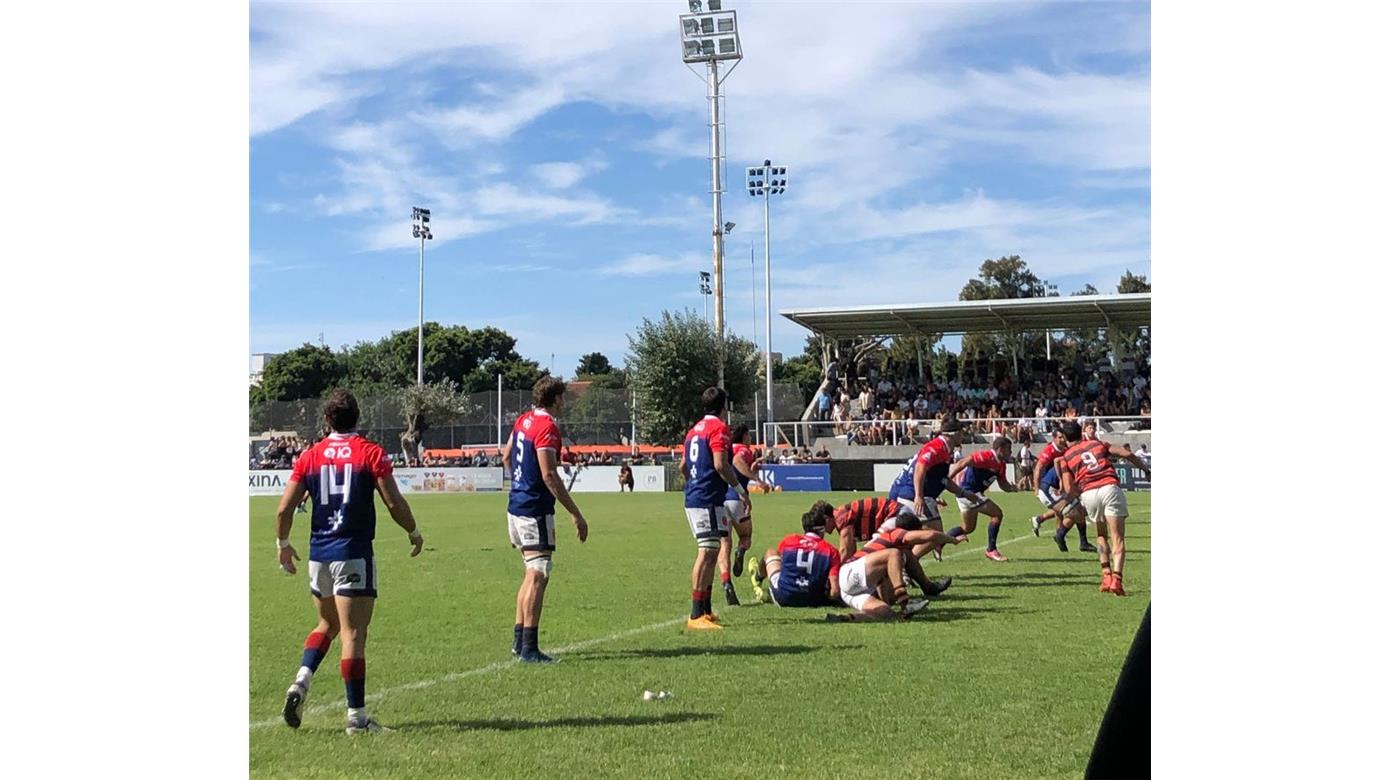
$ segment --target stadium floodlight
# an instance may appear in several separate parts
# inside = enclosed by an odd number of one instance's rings
[[[762,195],[764,199],[765,257],[766,338],[765,357],[765,368],[767,392],[767,423],[773,422],[772,370],[771,268],[770,259],[769,201],[771,196],[782,194],[786,190],[788,179],[786,166],[774,166],[770,160],[765,160],[762,166],[751,166],[746,169],[746,185],[750,196]]]
[[[723,258],[724,236],[728,231],[722,218],[721,197],[724,187],[721,129],[720,86],[743,56],[737,25],[737,12],[721,10],[721,0],[688,0],[689,13],[679,16],[682,60],[687,66],[704,63],[706,67],[707,96],[710,110],[710,147],[711,173],[713,272],[715,296],[715,323],[718,346],[717,386],[724,388],[724,295]],[[732,62],[721,76],[719,63],[722,61]]]
[[[730,233],[735,226],[736,228],[736,223],[732,222],[726,222],[724,225],[724,232],[726,235]]]
[[[425,242],[433,238],[430,227],[431,210],[414,206],[412,210],[412,235],[420,240],[418,315],[417,376],[417,384],[421,386],[424,380],[423,356],[424,352],[423,324],[424,318],[424,254]]]

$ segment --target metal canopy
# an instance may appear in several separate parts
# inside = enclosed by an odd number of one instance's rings
[[[833,338],[927,334],[958,334],[1113,327],[1121,330],[1151,325],[1151,293],[1116,295],[1074,296],[937,303],[781,310],[781,315],[815,333]]]

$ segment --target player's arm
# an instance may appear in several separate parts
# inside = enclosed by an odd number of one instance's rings
[[[829,585],[828,590],[828,598],[835,602],[840,602],[839,569],[838,565],[833,564],[830,570],[828,581]]]
[[[1063,459],[1056,459],[1055,466],[1060,476],[1061,492],[1063,498],[1071,501],[1077,498],[1080,494],[1080,490],[1078,485],[1073,478],[1073,474]]]
[[[1108,449],[1110,454],[1121,459],[1126,460],[1145,472],[1150,478],[1150,469],[1146,463],[1142,461],[1139,457],[1126,447],[1119,445],[1110,445]]]
[[[914,496],[913,499],[915,513],[917,517],[922,518],[926,516],[925,502],[923,494],[923,488],[925,475],[928,469],[927,464],[920,459],[916,462],[913,475]]]
[[[1031,485],[1032,485],[1032,490],[1038,490],[1041,483],[1041,479],[1044,468],[1043,462],[1037,457],[1033,470]]]
[[[1003,471],[997,475],[998,484],[1002,491],[1007,492],[1018,492],[1016,486],[1008,482]]]
[[[840,561],[845,562],[854,554],[856,546],[855,529],[853,525],[849,525],[839,530],[839,547]]]
[[[956,481],[955,476],[970,466],[973,456],[969,455],[954,463],[948,474],[943,481],[945,488],[956,496],[975,503],[978,501],[976,494],[966,490]]]
[[[742,458],[734,458],[733,463],[733,468],[745,477],[765,488],[771,487],[759,477],[755,464]]]
[[[300,560],[298,555],[290,543],[289,538],[292,527],[295,508],[307,494],[307,490],[299,479],[289,480],[282,496],[276,513],[277,523],[277,540],[279,564],[281,568],[290,574],[296,574],[295,560]]]
[[[541,448],[536,450],[542,478],[555,499],[561,503],[572,517],[580,542],[585,542],[588,534],[588,525],[567,487],[558,473],[559,459],[557,450],[550,448]]]
[[[927,543],[946,545],[951,544],[959,544],[968,538],[964,536],[951,537],[944,532],[933,529],[920,529],[906,532],[904,538],[906,543],[911,546],[915,546]]]
[[[751,509],[750,499],[746,488],[740,484],[731,465],[727,452],[722,449],[718,451],[712,451],[716,471],[727,484],[736,491],[746,509]]]
[[[423,546],[423,538],[409,504],[400,491],[391,474],[376,477],[376,489],[395,523],[408,533],[412,547],[410,557],[418,556]]]

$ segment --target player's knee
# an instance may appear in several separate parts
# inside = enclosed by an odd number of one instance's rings
[[[524,564],[527,576],[532,578],[543,584],[549,580],[552,570],[552,558],[548,556],[537,556],[526,560]]]

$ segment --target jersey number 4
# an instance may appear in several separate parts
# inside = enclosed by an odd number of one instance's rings
[[[795,564],[799,568],[806,571],[810,577],[813,567],[815,552],[810,550],[797,550]]]

